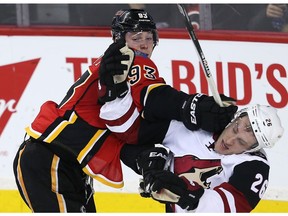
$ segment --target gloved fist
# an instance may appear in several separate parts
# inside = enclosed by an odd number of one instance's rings
[[[220,96],[223,102],[227,101],[230,105],[226,107],[221,107],[215,102],[214,97],[201,94],[195,94],[197,95],[190,96],[184,103],[182,107],[182,120],[184,124],[188,129],[192,130],[196,130],[200,128],[207,131],[212,132],[221,132],[233,118],[236,111],[237,111],[238,107],[231,102],[236,100],[226,96],[222,94]]]
[[[114,43],[110,45],[103,55],[101,60],[99,74],[99,78],[100,82],[98,86],[99,90],[100,101],[105,103],[106,102],[111,101],[118,97],[124,97],[128,91],[128,87],[126,82],[127,76],[133,63],[134,59],[134,51],[126,45],[124,39]]]
[[[150,186],[151,186],[150,184],[148,189],[148,186],[147,188],[144,182],[144,180],[142,177],[139,181],[139,185],[138,190],[141,197],[147,198],[151,197]]]
[[[151,180],[151,175],[149,175],[155,171],[157,171],[167,169],[170,161],[169,150],[163,147],[155,147],[144,151],[137,157],[136,161],[137,167],[139,171],[143,178],[140,182],[139,186],[139,191],[141,196],[145,197],[149,196],[150,192]]]
[[[177,175],[169,171],[157,171],[152,174],[153,179],[153,183],[151,187],[151,197],[161,203],[169,204],[173,203],[179,205],[182,209],[191,210],[195,209],[198,205],[200,199],[204,192],[204,190],[197,182],[187,180],[184,176],[180,177]]]

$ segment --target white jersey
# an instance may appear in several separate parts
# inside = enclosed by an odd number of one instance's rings
[[[250,212],[257,205],[267,188],[269,172],[269,167],[264,150],[260,152],[253,153],[226,155],[220,155],[213,150],[214,142],[213,134],[202,130],[192,131],[186,129],[182,122],[172,121],[162,144],[169,148],[174,154],[174,161],[171,168],[173,172],[181,176],[185,176],[189,180],[195,181],[205,188],[205,192],[201,198],[195,212]],[[175,212],[187,212],[175,205]]]

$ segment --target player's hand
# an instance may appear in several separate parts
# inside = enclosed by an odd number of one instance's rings
[[[124,40],[119,41],[114,43],[109,46],[102,57],[100,65],[99,76],[100,83],[99,84],[99,91],[100,101],[105,103],[106,102],[111,101],[118,97],[124,97],[128,90],[126,79],[134,60],[134,51],[127,46]]]
[[[169,150],[163,147],[155,147],[144,151],[140,153],[136,160],[137,167],[139,172],[142,176],[143,178],[140,182],[139,187],[140,195],[144,197],[149,196],[145,193],[150,194],[151,180],[150,174],[156,171],[163,170],[167,168],[169,161]]]
[[[220,132],[230,123],[233,118],[235,113],[239,109],[235,104],[236,100],[230,97],[228,97],[222,94],[220,95],[221,99],[226,106],[221,108],[215,101],[213,97],[201,94],[195,94],[197,95],[190,96],[184,104],[182,108],[182,120],[184,124],[188,129],[192,130],[196,130],[200,128],[207,131],[212,132]]]
[[[138,189],[139,193],[141,196],[142,197],[146,198],[150,198],[151,196],[150,188],[146,187],[145,182],[144,184],[144,180],[145,179],[141,178],[139,180],[139,185]]]
[[[179,205],[182,209],[191,210],[195,209],[198,205],[200,199],[204,192],[204,190],[197,182],[187,180],[184,176],[180,177],[177,175],[169,171],[157,171],[152,174],[153,179],[153,183],[151,187],[151,197],[156,200],[162,203],[169,204],[173,203]]]

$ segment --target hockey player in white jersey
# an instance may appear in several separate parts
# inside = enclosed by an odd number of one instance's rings
[[[169,128],[163,141],[163,145],[169,148],[173,155],[172,163],[170,168],[172,172],[160,170],[152,170],[148,164],[152,162],[151,152],[155,152],[155,149],[144,153],[138,160],[138,165],[144,176],[144,184],[141,185],[145,195],[149,195],[154,199],[167,204],[169,211],[176,212],[249,212],[253,210],[263,196],[268,186],[269,172],[270,166],[265,152],[263,148],[271,148],[279,140],[283,133],[283,129],[275,108],[269,106],[259,105],[255,105],[243,109],[237,112],[234,119],[224,130],[221,134],[217,135],[200,129],[196,131],[187,130],[181,122],[171,121]]]

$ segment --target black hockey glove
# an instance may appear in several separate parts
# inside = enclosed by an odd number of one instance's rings
[[[127,94],[128,89],[126,81],[128,73],[129,72],[134,60],[134,51],[126,46],[124,39],[119,41],[114,43],[110,45],[103,55],[101,60],[99,74],[99,78],[100,82],[98,86],[99,94],[99,100],[103,103],[114,100],[118,97],[123,97]]]
[[[221,107],[215,102],[214,97],[201,94],[195,94],[197,95],[190,96],[184,103],[182,107],[182,120],[184,124],[188,129],[192,130],[196,130],[200,128],[207,131],[212,132],[221,132],[233,118],[236,111],[237,111],[238,107],[234,105],[232,105],[225,107]],[[234,99],[226,96],[222,94],[220,96],[223,102],[226,101],[237,101]]]
[[[187,180],[184,176],[180,177],[177,175],[169,171],[159,171],[153,173],[150,177],[154,179],[151,187],[151,195],[153,199],[159,201],[160,203],[171,204],[175,204],[179,205],[183,209],[190,210],[194,210],[198,205],[200,199],[204,192],[204,188],[197,183],[196,182]]]
[[[139,171],[143,178],[143,179],[140,180],[139,189],[140,195],[143,197],[150,197],[150,194],[151,180],[150,176],[153,172],[161,170],[168,169],[169,163],[170,161],[169,150],[163,147],[154,147],[154,148],[144,151],[137,157],[136,161],[137,167]]]

